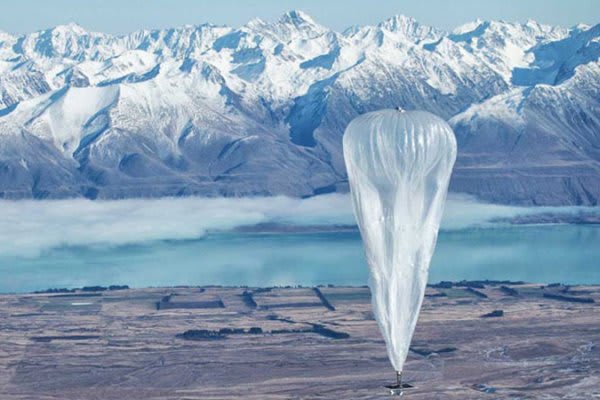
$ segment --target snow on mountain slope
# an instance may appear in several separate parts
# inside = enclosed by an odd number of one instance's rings
[[[516,68],[513,72],[513,84],[529,86],[541,83],[556,85],[573,76],[577,67],[598,61],[598,54],[600,54],[600,24],[583,31],[576,30],[573,34],[560,40],[542,44],[530,49],[535,61],[523,68]]]
[[[509,83],[514,68],[528,65],[534,57],[530,52],[532,48],[541,44],[562,39],[568,35],[569,31],[562,28],[543,25],[531,20],[523,24],[494,21],[479,21],[461,26],[448,36],[449,39],[461,45],[468,51],[474,54],[491,68],[500,74]]]
[[[148,197],[191,195],[228,196],[281,194],[301,196],[348,190],[340,139],[349,120],[362,113],[384,107],[431,110],[452,122],[459,140],[459,158],[451,188],[497,202],[531,204],[598,204],[600,197],[600,66],[600,26],[566,29],[541,25],[531,21],[520,24],[481,20],[446,33],[401,15],[374,26],[354,27],[340,33],[327,29],[301,11],[292,11],[273,22],[256,19],[238,28],[204,25],[158,30],[145,30],[118,36],[89,32],[74,23],[20,36],[0,32],[0,196],[7,198],[85,197],[94,198]]]
[[[471,107],[451,119],[461,146],[454,189],[477,193],[481,196],[491,196],[495,186],[502,186],[512,182],[513,188],[510,193],[514,202],[541,204],[556,202],[556,193],[565,193],[573,204],[597,204],[600,192],[600,49],[594,45],[600,25],[586,31],[576,32],[562,40],[541,45],[533,50],[535,57],[529,66],[530,70],[516,69],[512,76],[527,76],[533,83],[518,79],[520,86]],[[549,63],[549,53],[554,55]]]

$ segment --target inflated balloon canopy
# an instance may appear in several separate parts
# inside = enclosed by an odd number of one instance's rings
[[[393,110],[389,109],[368,113],[355,118],[348,126],[343,137],[343,150],[352,195],[354,210],[363,241],[370,272],[369,285],[371,289],[373,310],[386,344],[389,358],[396,371],[401,372],[406,359],[426,288],[429,265],[434,251],[450,178],[457,152],[456,139],[450,126],[442,119],[428,112]]]

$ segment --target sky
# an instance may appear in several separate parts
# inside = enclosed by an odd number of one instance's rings
[[[448,30],[478,18],[525,22],[528,18],[544,23],[569,27],[579,23],[596,24],[600,22],[600,1],[596,0],[51,0],[50,0],[20,0],[16,1],[2,1],[0,16],[0,30],[15,33],[25,33],[75,21],[88,30],[110,33],[125,33],[144,28],[161,28],[203,23],[207,22],[237,27],[256,17],[268,20],[275,20],[284,12],[294,9],[305,11],[321,24],[339,31],[353,25],[375,24],[394,15],[402,14],[415,18],[422,23]]]

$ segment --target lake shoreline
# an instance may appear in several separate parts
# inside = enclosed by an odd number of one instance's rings
[[[127,290],[153,290],[160,289],[164,290],[173,289],[196,289],[200,290],[215,289],[224,289],[257,290],[261,291],[277,289],[307,289],[336,288],[361,289],[368,288],[368,284],[360,285],[339,285],[328,283],[330,284],[308,285],[286,285],[264,286],[232,285],[186,285],[134,287],[126,284],[100,285],[92,285],[80,287],[64,288],[50,288],[39,290],[24,292],[14,292],[0,293],[0,296],[7,295],[13,295],[17,296],[28,295],[62,295],[71,294],[75,296],[96,296],[103,292],[113,292]],[[485,279],[479,280],[441,281],[435,283],[428,283],[426,288],[431,289],[472,288],[483,288],[487,286],[496,287],[508,285],[513,286],[531,285],[543,288],[575,288],[581,286],[600,286],[600,284],[565,284],[560,282],[546,283],[541,283],[506,280],[498,280]]]
[[[559,225],[600,225],[600,209],[598,213],[581,213],[577,214],[557,213],[546,213],[526,215],[504,218],[493,218],[489,222],[480,226],[486,229],[493,229],[495,224],[499,224],[498,228],[532,226]],[[232,230],[210,230],[206,233],[218,234],[231,232],[242,233],[274,234],[283,233],[319,233],[342,232],[358,232],[358,226],[352,224],[306,225],[302,225],[283,223],[259,223],[261,224],[244,225],[237,227]],[[440,230],[444,232],[459,230],[461,229],[444,229],[443,226]],[[462,229],[470,229],[475,228],[478,226],[470,226]]]

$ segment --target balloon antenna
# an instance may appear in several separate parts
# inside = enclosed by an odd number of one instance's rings
[[[402,372],[400,371],[396,371],[396,383],[392,385],[388,385],[384,387],[390,390],[390,395],[393,396],[403,396],[404,393],[403,393],[402,389],[407,388],[412,388],[413,386],[409,384],[405,383],[402,383]]]

